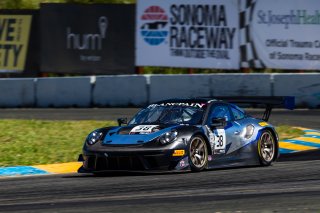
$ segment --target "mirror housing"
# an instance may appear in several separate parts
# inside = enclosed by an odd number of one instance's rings
[[[211,121],[210,126],[213,127],[222,127],[226,126],[226,118],[222,117],[224,118],[212,118]]]
[[[118,118],[117,121],[119,126],[121,126],[123,124],[128,124],[127,118]]]

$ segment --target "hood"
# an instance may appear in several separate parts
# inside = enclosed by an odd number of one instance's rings
[[[107,132],[103,142],[104,145],[118,145],[141,144],[149,142],[160,136],[165,133],[180,126],[181,125],[133,125],[131,126],[119,127],[111,130]]]

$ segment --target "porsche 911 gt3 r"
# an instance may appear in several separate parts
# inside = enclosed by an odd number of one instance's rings
[[[151,104],[141,110],[128,122],[124,119],[118,119],[119,126],[100,128],[90,133],[84,143],[83,152],[79,157],[79,161],[83,161],[83,166],[78,170],[82,173],[95,173],[111,171],[134,171],[171,170],[178,171],[183,170],[199,171],[212,168],[249,165],[260,165],[267,166],[277,159],[279,154],[278,137],[274,127],[268,121],[272,107],[281,105],[293,109],[294,101],[293,97],[261,98],[254,98],[234,98],[228,102],[221,100],[208,98],[194,99],[176,99],[163,101]],[[262,119],[252,117],[234,103],[265,104],[266,110]]]

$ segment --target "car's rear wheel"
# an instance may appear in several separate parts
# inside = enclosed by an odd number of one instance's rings
[[[264,166],[268,166],[272,163],[275,156],[276,150],[276,144],[275,139],[273,135],[269,130],[264,130],[266,131],[263,131],[259,139],[258,144],[258,152],[260,163],[260,164]]]
[[[191,170],[192,171],[197,172],[201,171],[207,166],[208,160],[208,151],[206,143],[202,136],[195,136],[193,138],[192,136],[189,146],[189,162]]]

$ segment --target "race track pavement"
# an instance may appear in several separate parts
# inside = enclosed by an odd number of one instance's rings
[[[0,176],[11,176],[34,175],[58,174],[60,174],[77,172],[81,165],[81,162],[72,162],[68,163],[54,164],[44,165],[28,166],[6,167],[0,167]],[[308,129],[304,128],[300,128],[306,133],[301,137],[290,139],[279,141],[280,150],[280,154],[284,154],[288,155],[288,154],[306,151],[310,151],[320,149],[320,131],[316,130]]]

